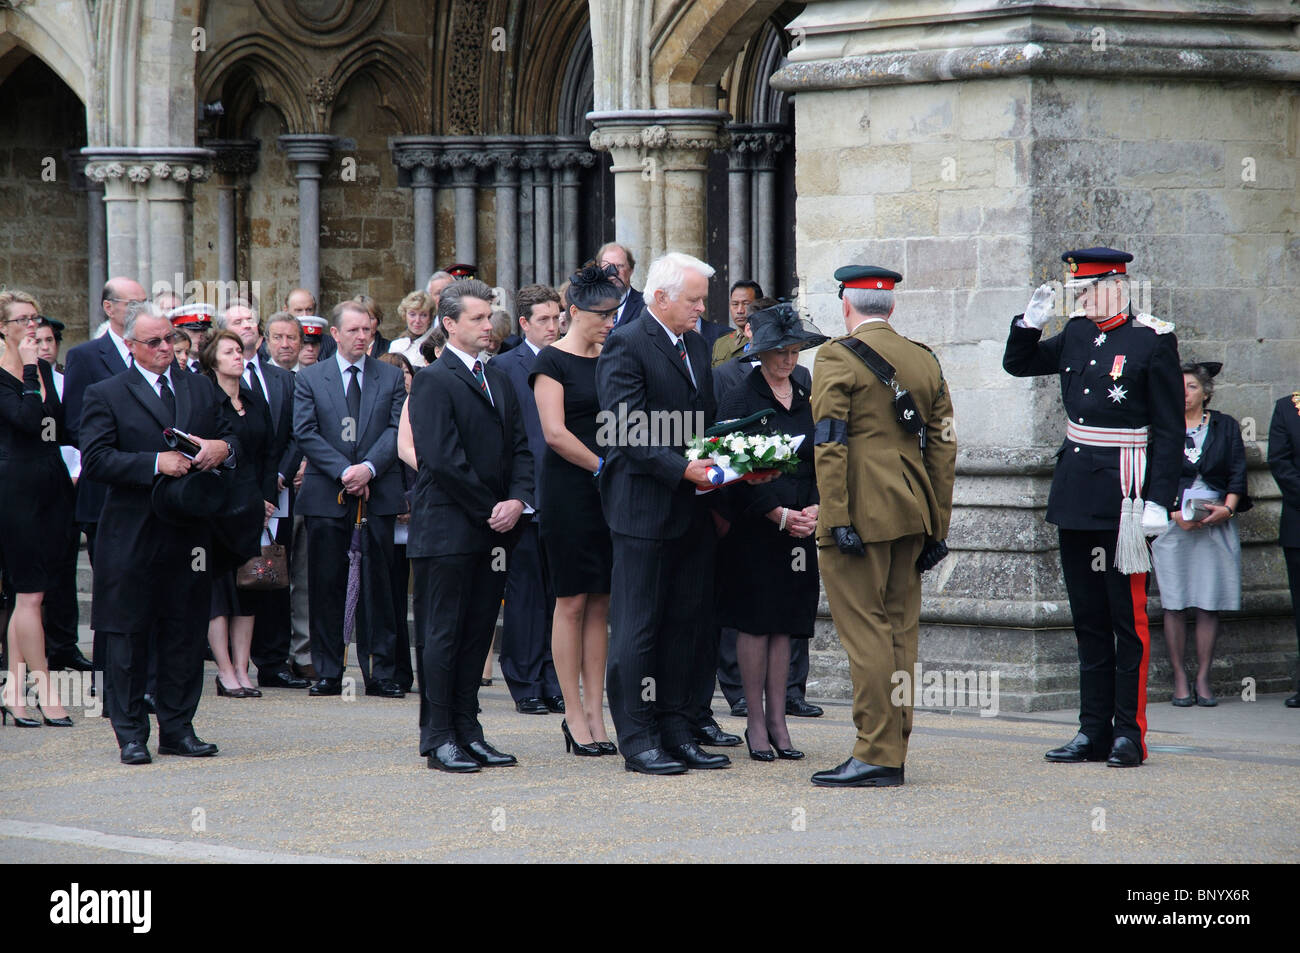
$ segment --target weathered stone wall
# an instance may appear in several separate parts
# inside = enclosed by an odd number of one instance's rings
[[[71,173],[63,151],[86,145],[85,109],[74,93],[40,60],[32,56],[16,68],[0,86],[0,287],[24,289],[36,296],[44,313],[68,324],[64,347],[86,338],[87,305],[86,194],[70,188]],[[42,173],[48,169],[54,178],[47,182]]]
[[[933,667],[999,667],[1005,707],[1040,708],[1068,704],[1076,685],[1068,605],[1060,575],[1054,528],[1043,522],[1052,456],[1064,433],[1056,379],[1015,380],[1000,367],[1007,327],[1039,282],[1059,278],[1063,249],[1104,243],[1134,252],[1132,271],[1139,304],[1177,323],[1182,355],[1226,363],[1214,406],[1243,420],[1247,438],[1265,439],[1273,400],[1300,385],[1300,327],[1294,305],[1300,262],[1296,249],[1296,102],[1290,86],[1014,76],[1006,78],[799,91],[796,99],[799,272],[813,319],[828,328],[841,326],[832,271],[848,261],[880,264],[903,272],[895,324],[902,333],[934,345],[952,387],[960,455],[950,559],[926,577],[922,661]],[[1295,648],[1289,621],[1284,567],[1276,544],[1277,490],[1262,464],[1263,446],[1248,442],[1257,509],[1243,517],[1243,610],[1224,626],[1215,679],[1225,691],[1249,674],[1275,689],[1286,687]],[[829,626],[816,649],[815,678],[824,693],[848,689]],[[1167,662],[1160,644],[1153,646],[1152,698],[1162,698]],[[1152,620],[1161,619],[1157,591],[1153,584]]]

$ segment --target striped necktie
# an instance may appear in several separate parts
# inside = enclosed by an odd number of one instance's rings
[[[492,401],[491,394],[489,390],[485,375],[481,361],[476,360],[472,368],[473,373],[479,384],[484,394]]]

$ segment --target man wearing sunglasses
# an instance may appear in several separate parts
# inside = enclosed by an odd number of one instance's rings
[[[99,525],[100,543],[114,558],[102,561],[95,571],[92,626],[103,643],[108,665],[104,699],[125,764],[147,764],[151,759],[147,746],[150,728],[143,697],[151,658],[156,658],[159,753],[199,758],[216,754],[216,746],[199,740],[192,724],[200,696],[211,587],[211,533],[207,520],[183,518],[173,510],[200,506],[216,489],[204,486],[201,499],[166,505],[159,493],[182,489],[180,482],[155,487],[156,482],[231,465],[237,450],[230,425],[220,411],[220,392],[207,378],[182,371],[174,364],[173,327],[157,307],[144,301],[129,308],[123,330],[134,366],[86,389],[81,425],[83,473],[109,486]],[[162,434],[170,427],[191,435],[200,448],[192,459],[169,447]]]

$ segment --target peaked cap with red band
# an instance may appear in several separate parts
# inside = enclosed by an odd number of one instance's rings
[[[843,298],[843,291],[847,288],[874,290],[892,290],[897,282],[901,282],[903,275],[890,270],[874,266],[858,265],[860,266],[843,266],[834,272],[834,279],[840,283],[839,297]]]
[[[472,278],[476,276],[476,268],[474,264],[459,263],[455,263],[447,266],[444,270],[449,274],[458,279],[465,278]]]
[[[1066,265],[1065,280],[1078,283],[1095,281],[1103,278],[1126,273],[1126,263],[1131,262],[1135,256],[1126,252],[1106,247],[1093,247],[1068,251],[1062,254],[1061,259]]]

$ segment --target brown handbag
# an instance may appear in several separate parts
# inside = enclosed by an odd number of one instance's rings
[[[272,541],[268,532],[264,531],[263,535],[267,542],[262,545],[260,554],[248,560],[235,571],[236,588],[248,590],[276,590],[288,588],[290,579],[287,564],[287,560],[285,547]]]

